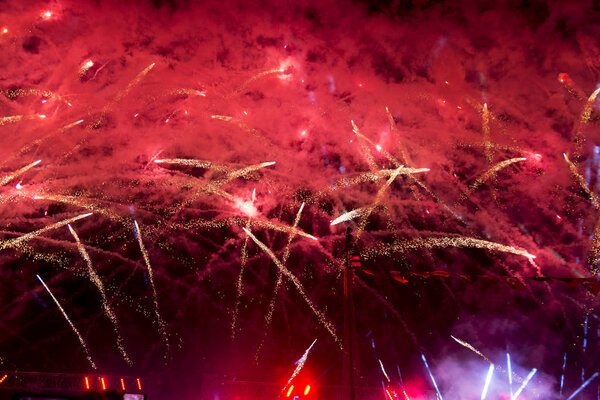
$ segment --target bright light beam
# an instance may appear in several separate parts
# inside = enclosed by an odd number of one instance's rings
[[[481,397],[481,400],[485,400],[494,370],[494,364],[490,364],[486,378]]]
[[[435,389],[440,400],[443,400],[443,398],[438,388],[437,384],[433,375],[429,367],[426,359],[424,355],[425,354],[421,354],[421,357],[429,374]]]
[[[578,394],[594,379],[598,376],[598,372],[596,372],[586,381],[572,394],[567,399],[567,400],[571,400],[572,399]]]
[[[510,354],[508,353],[506,354],[507,358],[507,364],[508,376],[509,384],[510,396],[512,399],[513,394],[512,387],[512,370],[511,365]]]
[[[537,369],[533,368],[527,376],[517,391],[511,398],[511,400],[516,400],[520,394],[525,388],[529,382],[533,377],[537,371]]]
[[[287,382],[282,391],[287,387],[298,374],[301,371],[305,364],[309,354],[312,348],[317,341],[317,339],[315,339],[312,343],[305,351],[301,358],[297,361],[297,365],[293,373]]]

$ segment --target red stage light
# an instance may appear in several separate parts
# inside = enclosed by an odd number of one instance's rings
[[[103,391],[104,390],[106,390],[106,385],[105,380],[102,376],[101,378],[101,383]]]
[[[89,379],[87,376],[84,378],[86,390],[90,390],[90,386]]]
[[[125,385],[124,380],[122,377],[120,380],[121,386],[123,391],[127,390],[126,389]]]
[[[136,378],[137,386],[138,386],[138,390],[140,390],[141,392],[142,388],[141,382],[140,378]]]
[[[310,385],[306,385],[304,392],[305,397],[307,395],[308,395],[311,389],[311,386]]]

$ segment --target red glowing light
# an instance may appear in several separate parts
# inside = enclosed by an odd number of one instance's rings
[[[39,116],[41,119],[45,119],[46,117],[46,115],[42,114],[43,115],[39,115]]]
[[[457,110],[458,108],[459,110],[463,108],[461,106],[457,106]]]
[[[185,115],[188,115],[188,111],[186,109],[184,112]]]
[[[306,385],[304,392],[305,397],[307,395],[308,395],[311,389],[311,386],[310,385]]]
[[[358,86],[361,87],[364,85],[361,83],[360,82]]]
[[[124,380],[125,379],[121,378],[120,379],[121,386],[123,391],[127,390],[126,389],[125,385]]]
[[[245,214],[250,217],[254,217],[258,214],[258,210],[256,209],[251,201],[247,201],[239,200],[237,201],[236,202],[236,207]]]
[[[426,211],[426,215],[427,213],[429,216],[430,212],[428,208]]]
[[[1,377],[3,378],[0,378],[0,384],[2,384],[4,382],[8,375],[6,375],[6,374]]]
[[[89,379],[87,376],[84,379],[85,382],[85,386],[87,390],[90,390],[90,386]]]
[[[15,187],[18,191],[19,190],[23,188],[23,187],[20,182],[16,184]]]
[[[44,104],[48,101],[46,99],[42,99],[41,102],[43,104]]]
[[[48,19],[52,17],[52,12],[48,10],[49,11],[45,11],[42,15],[45,19]]]
[[[307,130],[303,130],[301,133],[302,136],[305,136],[307,132],[305,131]]]
[[[106,390],[106,385],[104,377],[101,377],[101,385],[103,390]]]
[[[562,217],[561,216],[557,214],[556,217],[558,221],[562,220]]]
[[[382,149],[381,145],[377,144],[376,147],[377,151],[381,151]]]
[[[168,123],[169,122],[169,118],[167,118],[166,120],[165,118],[165,123]]]
[[[142,388],[141,382],[140,378],[136,378],[137,386],[138,386],[138,390],[140,390],[141,392]]]
[[[449,85],[449,82],[448,81],[444,81],[445,84],[448,85]]]
[[[2,29],[2,33],[4,34],[8,33],[8,27],[7,29],[6,27]]]
[[[244,115],[248,115],[247,111],[243,111]]]
[[[288,390],[286,394],[286,397],[290,397],[292,393],[294,386],[295,385],[291,385]]]
[[[135,113],[133,117],[136,118],[140,115],[137,113],[136,114]]]

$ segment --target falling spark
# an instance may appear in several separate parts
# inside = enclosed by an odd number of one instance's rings
[[[385,369],[381,360],[379,359],[378,359],[380,366],[381,369],[384,375],[388,382],[390,382],[390,379]]]
[[[232,339],[235,339],[237,321],[239,309],[240,300],[243,293],[243,275],[247,261],[248,256],[247,252],[247,248],[249,237],[246,235],[241,251],[241,264],[236,287],[236,298],[233,315],[231,328],[232,330]],[[247,221],[245,229],[249,230],[251,225],[252,217],[255,215],[254,202],[256,197],[256,191],[254,188],[253,190],[251,202],[249,206],[244,202],[240,207],[249,217]],[[248,212],[248,210],[252,210],[253,212]],[[243,209],[245,205],[246,210]]]
[[[79,74],[81,76],[83,76],[87,73],[90,68],[94,66],[94,62],[90,60],[88,60],[88,61],[84,63],[80,69]]]
[[[339,223],[348,221],[365,214],[367,212],[367,208],[359,208],[343,214],[335,219],[330,223],[331,226],[339,224]]]
[[[283,281],[283,273],[278,268],[277,279],[269,304],[267,312],[265,315],[265,327],[263,330],[266,334],[271,323],[273,314],[275,307],[275,302],[279,291]],[[299,223],[303,209],[306,203],[302,203],[297,213],[292,227],[289,233],[288,239],[282,259],[282,264],[286,265],[288,259],[290,254],[290,245],[296,235],[296,229]],[[255,355],[255,361],[258,361],[258,355],[261,349],[265,339],[264,337]]]
[[[537,371],[537,369],[533,368],[522,383],[518,390],[517,391],[511,398],[511,400],[516,400],[520,394],[525,388],[529,382],[533,377]]]
[[[292,381],[298,374],[301,371],[305,364],[309,354],[312,348],[317,341],[317,339],[315,339],[312,343],[305,351],[301,358],[297,361],[295,370],[294,371],[284,387],[282,391],[282,393],[285,389]]]
[[[484,103],[482,110],[482,121],[483,139],[486,159],[490,165],[492,161],[492,157],[490,141],[490,135],[491,131],[490,126],[490,114],[486,103]]]
[[[486,356],[476,349],[471,345],[467,342],[459,339],[451,335],[451,338],[454,340],[458,343],[472,351],[481,357],[485,360],[492,364],[492,363]]]
[[[285,72],[285,70],[281,68],[276,68],[261,72],[255,75],[242,84],[242,85],[235,90],[234,93],[239,93],[243,91],[248,85],[257,80],[263,77],[273,74],[280,74],[284,72]]]
[[[491,380],[494,370],[494,364],[490,364],[486,378],[481,397],[481,400],[485,400]]]
[[[122,356],[129,366],[133,365],[133,363],[129,357],[125,349],[122,338],[119,331],[118,319],[109,304],[104,285],[101,279],[94,269],[90,258],[80,239],[74,229],[68,224],[66,225],[76,242],[78,249],[88,268],[88,274],[90,279],[94,284],[98,290],[101,296],[103,307],[107,316],[108,316],[112,323],[116,336],[117,342],[117,346]]]
[[[589,315],[586,314],[584,325],[584,330],[583,349],[583,353],[585,356],[587,345],[588,325],[588,321]],[[584,379],[585,373],[585,368],[582,367],[581,375],[582,381],[583,383]]]
[[[64,226],[81,219],[89,216],[94,213],[87,213],[75,217],[63,220],[33,232],[24,235],[17,238],[6,240],[0,242],[0,250],[3,250],[7,248],[13,248],[18,247],[25,242],[50,230],[56,229]]]
[[[587,386],[593,380],[598,376],[598,372],[596,372],[576,390],[567,398],[567,400],[571,400],[573,398]]]
[[[42,114],[34,114],[30,115],[17,115],[2,117],[0,117],[0,126],[1,126],[18,122],[23,120],[44,119],[46,118],[46,115]]]
[[[564,158],[569,167],[570,171],[579,185],[586,193],[592,202],[593,208],[598,209],[600,204],[599,200],[596,194],[590,189],[583,176],[577,171],[577,167],[570,161],[566,153],[562,153]]]
[[[0,178],[0,186],[6,185],[8,183],[15,178],[21,175],[41,162],[41,160],[38,160],[34,162],[2,178]]]
[[[576,155],[575,159],[578,160],[579,156],[579,152],[585,139],[583,135],[583,131],[590,119],[593,108],[596,102],[596,98],[600,92],[600,86],[590,95],[583,109],[578,122],[575,126],[572,138],[576,145]]]
[[[429,374],[435,389],[439,398],[439,400],[443,400],[443,398],[438,388],[437,384],[433,375],[429,367],[426,359],[424,355],[425,354],[421,354],[421,357],[424,363]]]
[[[78,338],[84,350],[86,357],[93,369],[97,369],[96,365],[92,359],[87,345],[85,341],[73,323],[68,316],[66,312],[61,305],[57,299],[52,293],[49,288],[39,275],[35,275],[50,295],[54,301],[61,311],[64,317],[67,321]]]
[[[388,254],[394,252],[411,250],[423,248],[443,248],[452,247],[475,248],[485,249],[513,254],[525,257],[529,259],[533,259],[537,257],[524,250],[515,249],[515,247],[503,245],[498,243],[469,237],[455,236],[448,237],[439,237],[419,238],[407,241],[399,242],[388,245],[377,245],[374,251],[369,251],[364,253],[367,258],[371,252],[375,254]]]
[[[510,397],[512,398],[513,393],[512,388],[512,370],[511,365],[510,354],[508,353],[506,354],[507,358],[507,363],[508,377],[509,383]]]
[[[524,157],[519,157],[503,161],[493,166],[486,171],[471,184],[469,188],[470,192],[475,190],[492,177],[496,175],[497,172],[506,167],[512,164],[523,161],[528,159]]]
[[[209,161],[198,160],[192,159],[156,159],[153,163],[166,164],[170,164],[186,166],[196,168],[210,169],[218,171],[223,171],[227,172],[231,170],[229,167],[222,165],[215,164]]]
[[[165,323],[160,313],[159,305],[158,301],[158,297],[155,285],[153,272],[148,253],[143,242],[141,231],[138,224],[136,220],[134,220],[134,225],[139,246],[145,262],[148,272],[148,274],[152,290],[154,307],[157,322],[159,326],[160,332],[167,349],[168,354],[170,351],[170,346],[166,329]]]
[[[295,286],[299,293],[320,322],[329,333],[341,349],[343,344],[335,332],[335,328],[332,323],[328,321],[324,315],[318,310],[306,294],[302,285],[295,275],[294,275],[280,262],[272,251],[252,234],[249,230],[242,228],[247,235],[268,255],[279,269]]]

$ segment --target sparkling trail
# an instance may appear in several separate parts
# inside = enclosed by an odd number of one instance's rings
[[[578,394],[593,380],[598,376],[598,372],[596,372],[576,390],[567,398],[567,400],[571,400],[572,399]]]
[[[242,92],[249,84],[265,76],[267,76],[273,74],[280,74],[286,71],[282,68],[275,68],[273,69],[267,70],[259,73],[250,78],[234,91],[235,94]]]
[[[457,338],[451,335],[451,338],[461,345],[467,348],[475,353],[491,364],[493,365],[493,363],[483,354],[467,342]]]
[[[84,350],[86,357],[93,369],[97,369],[97,367],[93,360],[91,356],[87,345],[85,341],[73,323],[68,316],[66,312],[61,305],[57,299],[52,293],[49,288],[39,275],[35,275],[50,295],[60,310],[74,332],[77,336]]]
[[[134,225],[139,246],[144,259],[148,272],[149,280],[151,285],[153,297],[154,309],[157,323],[158,323],[161,335],[167,349],[167,354],[170,354],[170,345],[169,340],[166,329],[166,325],[161,315],[159,305],[157,292],[154,280],[154,276],[148,253],[143,242],[142,235],[141,231],[138,224],[136,220],[134,220]]]
[[[4,186],[12,180],[21,175],[41,162],[41,160],[36,160],[38,161],[33,162],[22,168],[2,178],[0,178],[0,186]]]
[[[517,391],[511,398],[511,400],[516,400],[520,394],[525,388],[529,382],[533,377],[537,371],[537,369],[533,368],[527,376]]]
[[[517,157],[519,158],[514,158],[502,161],[496,164],[486,171],[472,183],[469,187],[469,191],[473,191],[480,187],[484,183],[492,177],[496,175],[497,172],[506,167],[512,164],[523,161],[528,159],[524,157]]]
[[[247,248],[249,238],[250,237],[246,236],[243,243],[240,256],[241,262],[240,270],[237,281],[236,290],[236,296],[233,315],[231,328],[232,330],[232,339],[236,338],[235,337],[237,320],[239,309],[240,300],[243,293],[243,275],[247,261],[248,257]],[[250,214],[245,227],[245,229],[250,230],[252,218]],[[251,204],[253,208],[256,196],[256,189],[253,189]]]
[[[301,371],[305,364],[309,354],[312,348],[317,341],[317,339],[315,339],[312,343],[305,351],[301,358],[297,361],[297,365],[293,373],[282,390],[282,392],[285,391],[285,390],[292,381],[298,374]]]
[[[572,138],[576,145],[576,156],[575,158],[577,162],[580,156],[579,152],[582,148],[582,144],[585,139],[583,136],[583,131],[585,127],[590,120],[592,111],[596,101],[597,96],[600,92],[600,86],[590,95],[583,109],[577,124],[575,125],[573,135],[572,133]]]
[[[169,164],[181,165],[196,168],[212,169],[212,170],[228,172],[232,169],[226,166],[215,164],[209,161],[198,160],[192,159],[158,159],[153,161],[156,163]]]
[[[94,213],[87,213],[75,217],[63,220],[45,227],[36,231],[29,233],[17,238],[13,239],[5,240],[0,243],[0,250],[3,250],[7,248],[13,248],[17,247],[21,245],[25,242],[50,230],[62,227],[76,221],[89,216]]]
[[[592,202],[592,204],[595,209],[598,209],[600,204],[598,197],[589,187],[584,178],[578,171],[576,165],[570,161],[566,153],[562,153],[564,158],[569,167],[570,171],[579,185],[586,193],[589,197]]]
[[[588,337],[588,322],[589,316],[587,313],[585,317],[584,327],[584,331],[583,348],[583,353],[585,357],[586,352]],[[581,375],[582,381],[583,383],[585,374],[585,369],[586,368],[582,367]]]
[[[494,364],[490,364],[486,378],[481,397],[481,400],[485,400],[491,380],[494,370]]]
[[[31,115],[16,115],[12,116],[0,117],[0,126],[3,126],[9,124],[18,122],[23,120],[44,119],[46,118],[46,115],[42,114],[33,114]]]
[[[55,98],[64,103],[67,104],[68,100],[50,91],[30,88],[31,89],[20,89],[8,90],[0,91],[0,94],[3,95],[12,100],[20,96],[29,96],[33,95],[43,97],[44,99]]]
[[[88,268],[88,275],[90,279],[94,284],[98,290],[101,296],[103,307],[107,316],[111,320],[117,341],[117,346],[123,358],[130,367],[134,364],[128,355],[123,342],[119,329],[119,325],[117,317],[109,304],[104,285],[100,277],[94,269],[90,258],[80,239],[74,229],[68,223],[67,225],[69,230],[76,242],[78,249]]]
[[[258,356],[264,342],[267,331],[271,323],[273,314],[275,307],[275,302],[279,291],[283,281],[283,273],[278,268],[277,279],[269,304],[267,312],[265,316],[265,327],[263,330],[265,333],[255,355],[255,361],[258,361]],[[286,265],[288,259],[290,254],[290,245],[296,235],[296,229],[299,223],[303,209],[306,203],[302,203],[298,211],[293,224],[289,233],[288,240],[282,258],[282,264]]]
[[[252,234],[249,230],[242,228],[247,235],[268,255],[279,269],[294,285],[307,304],[318,319],[341,349],[343,349],[342,343],[335,331],[335,328],[332,323],[328,321],[324,315],[316,308],[305,292],[302,285],[295,275],[294,275],[280,262],[272,251]]]
[[[443,398],[438,388],[437,384],[433,375],[429,367],[426,359],[424,355],[425,354],[421,354],[421,357],[424,363],[429,374],[435,389],[439,398],[439,400],[443,400]]]
[[[450,236],[448,237],[439,237],[419,238],[387,245],[377,245],[374,250],[369,250],[364,253],[365,257],[369,259],[370,253],[379,254],[389,254],[395,252],[403,252],[409,250],[424,248],[443,248],[452,247],[475,248],[485,249],[513,254],[525,257],[529,259],[537,257],[524,250],[519,250],[514,247],[475,238],[459,236]]]

